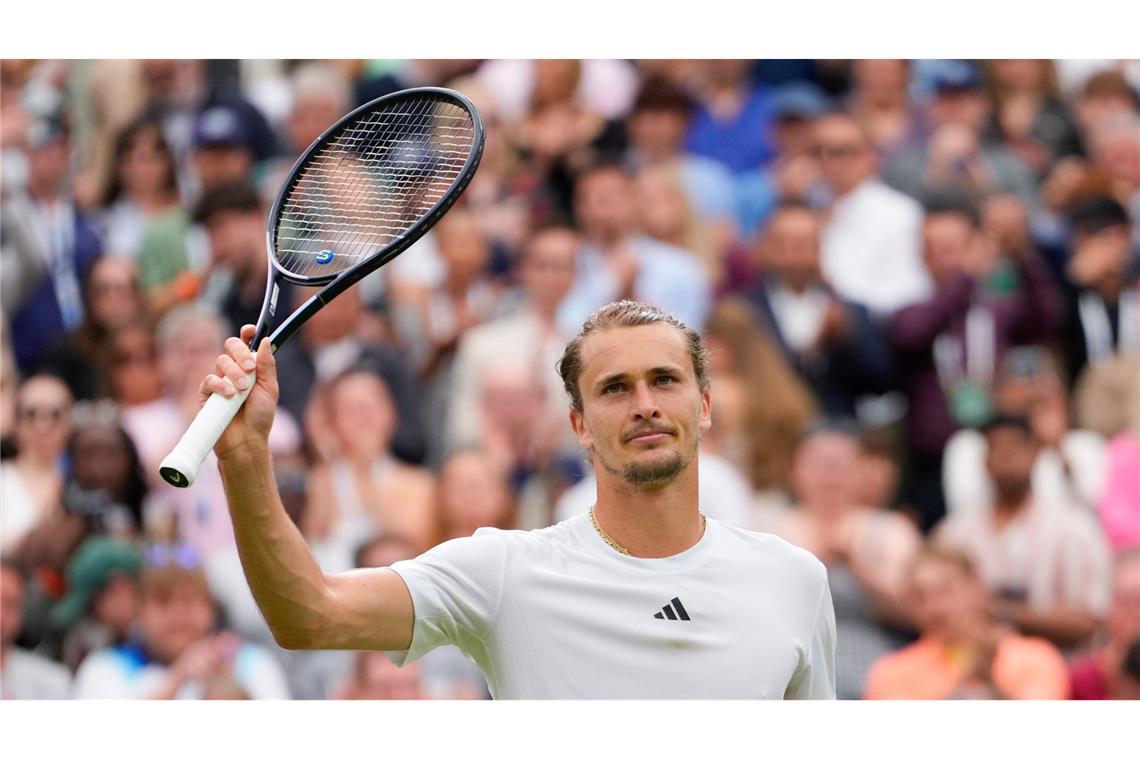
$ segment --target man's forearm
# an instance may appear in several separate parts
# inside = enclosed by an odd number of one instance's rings
[[[1097,631],[1098,621],[1094,615],[1078,609],[1059,607],[1044,611],[1035,610],[1024,604],[1015,604],[1007,612],[1005,616],[1025,634],[1047,638],[1060,648],[1067,648],[1082,644]]]
[[[321,636],[327,629],[329,598],[324,575],[298,529],[288,517],[278,495],[267,446],[247,444],[218,458],[242,566],[253,595],[278,644],[289,649],[317,648],[321,645]]]

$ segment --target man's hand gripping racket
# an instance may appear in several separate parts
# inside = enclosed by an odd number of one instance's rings
[[[161,463],[160,473],[168,483],[182,488],[192,484],[205,457],[218,441],[256,385],[255,407],[246,413],[242,430],[267,435],[277,397],[276,376],[258,379],[257,368],[273,370],[271,355],[327,302],[407,249],[433,226],[456,201],[470,181],[481,159],[484,139],[483,123],[471,101],[453,91],[437,88],[418,88],[389,95],[360,107],[329,128],[295,163],[270,210],[267,227],[267,249],[270,263],[265,300],[256,328],[243,328],[241,340],[259,353],[239,350],[234,337],[227,341],[227,353],[218,359],[217,374],[203,382],[203,391],[212,393],[176,447]],[[323,287],[273,331],[280,281]]]

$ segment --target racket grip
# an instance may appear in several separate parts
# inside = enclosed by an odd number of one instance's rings
[[[228,398],[216,393],[210,396],[178,443],[160,464],[160,474],[166,482],[176,487],[183,488],[192,485],[204,460],[233,418],[241,408],[250,391],[245,389]],[[256,372],[251,370],[247,375],[249,389],[253,389]]]

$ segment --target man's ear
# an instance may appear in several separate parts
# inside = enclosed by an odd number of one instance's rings
[[[706,433],[711,427],[712,423],[712,407],[711,394],[710,390],[706,389],[702,393],[699,421],[699,430]]]
[[[585,450],[589,451],[592,445],[592,440],[585,424],[583,413],[575,409],[571,409],[569,413],[569,420],[573,431],[578,439],[579,443]]]

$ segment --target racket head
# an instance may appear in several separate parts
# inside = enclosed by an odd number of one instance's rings
[[[485,134],[483,121],[474,104],[462,94],[445,88],[423,87],[392,93],[358,107],[324,132],[294,164],[273,203],[267,220],[266,245],[272,267],[281,278],[302,286],[321,286],[342,278],[344,288],[398,255],[428,231],[456,202],[472,178],[482,157]]]

